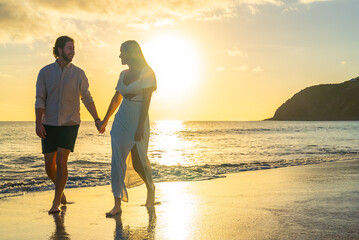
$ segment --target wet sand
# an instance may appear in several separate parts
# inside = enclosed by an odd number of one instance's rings
[[[39,192],[0,200],[0,239],[170,239],[359,239],[359,160],[353,161],[335,162],[238,173],[227,175],[227,177],[208,181],[156,183],[157,195],[156,199],[160,204],[148,209],[140,204],[145,203],[146,188],[142,186],[129,190],[129,203],[123,203],[123,213],[113,218],[105,218],[105,212],[111,209],[113,201],[109,186],[70,189],[66,189],[67,199],[74,202],[66,206],[60,214],[48,215],[47,211],[51,205],[53,191]]]

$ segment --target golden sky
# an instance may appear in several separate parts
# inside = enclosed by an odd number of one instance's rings
[[[90,89],[101,117],[105,114],[117,83],[119,74],[127,66],[122,66],[118,57],[121,43],[130,39],[137,40],[142,47],[145,57],[157,75],[158,89],[153,96],[150,112],[151,120],[260,120],[272,117],[276,109],[295,93],[308,86],[327,83],[339,83],[358,76],[359,56],[359,33],[357,29],[359,4],[357,0],[181,0],[146,0],[142,1],[106,0],[101,1],[79,0],[50,1],[46,0],[28,0],[18,1],[0,0],[0,121],[34,121],[35,84],[39,69],[55,60],[51,52],[57,36],[68,35],[75,39],[76,52],[73,63],[84,70],[90,82]],[[82,104],[82,120],[92,120]]]

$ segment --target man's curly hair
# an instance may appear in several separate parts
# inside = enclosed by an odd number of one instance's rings
[[[74,43],[74,40],[71,38],[67,36],[62,36],[58,38],[57,39],[55,43],[55,46],[53,48],[53,54],[55,58],[58,58],[59,56],[58,48],[59,48],[63,49],[68,41],[70,41]]]

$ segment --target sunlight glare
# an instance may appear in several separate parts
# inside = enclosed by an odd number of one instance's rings
[[[151,148],[158,150],[158,155],[153,156],[153,160],[157,162],[162,165],[170,166],[179,164],[184,165],[188,164],[182,154],[185,149],[192,147],[190,142],[183,139],[179,134],[184,128],[182,121],[156,121],[153,125],[153,130],[155,134],[151,135],[152,139],[151,140]]]
[[[185,94],[187,95],[190,91],[194,89],[199,82],[199,71],[200,63],[198,51],[190,41],[182,36],[176,35],[159,35],[149,41],[143,45],[143,51],[149,65],[151,66],[155,73],[157,78],[158,94],[167,100],[171,98],[177,98]]]

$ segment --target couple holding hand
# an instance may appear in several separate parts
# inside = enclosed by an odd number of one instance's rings
[[[145,182],[147,189],[147,195],[146,206],[153,206],[155,197],[155,186],[152,179],[152,170],[147,155],[150,128],[149,124],[148,111],[152,94],[156,89],[156,78],[154,73],[147,63],[138,42],[132,40],[124,42],[121,46],[120,60],[123,65],[128,65],[128,69],[121,72],[114,95],[111,101],[104,119],[101,121],[90,93],[88,81],[84,71],[71,63],[75,53],[73,39],[67,36],[61,36],[56,40],[53,52],[56,61],[42,68],[39,73],[36,85],[36,100],[35,104],[36,120],[36,133],[42,140],[42,151],[44,155],[46,173],[55,185],[55,195],[49,214],[60,212],[60,205],[68,203],[63,192],[66,184],[68,175],[67,162],[69,154],[73,152],[80,122],[80,99],[94,119],[96,127],[100,133],[105,132],[106,126],[112,114],[119,107],[112,125],[111,134],[112,157],[111,168],[111,182],[115,203],[113,209],[106,213],[107,216],[113,216],[121,212],[121,201],[128,201],[127,188],[138,186]]]

